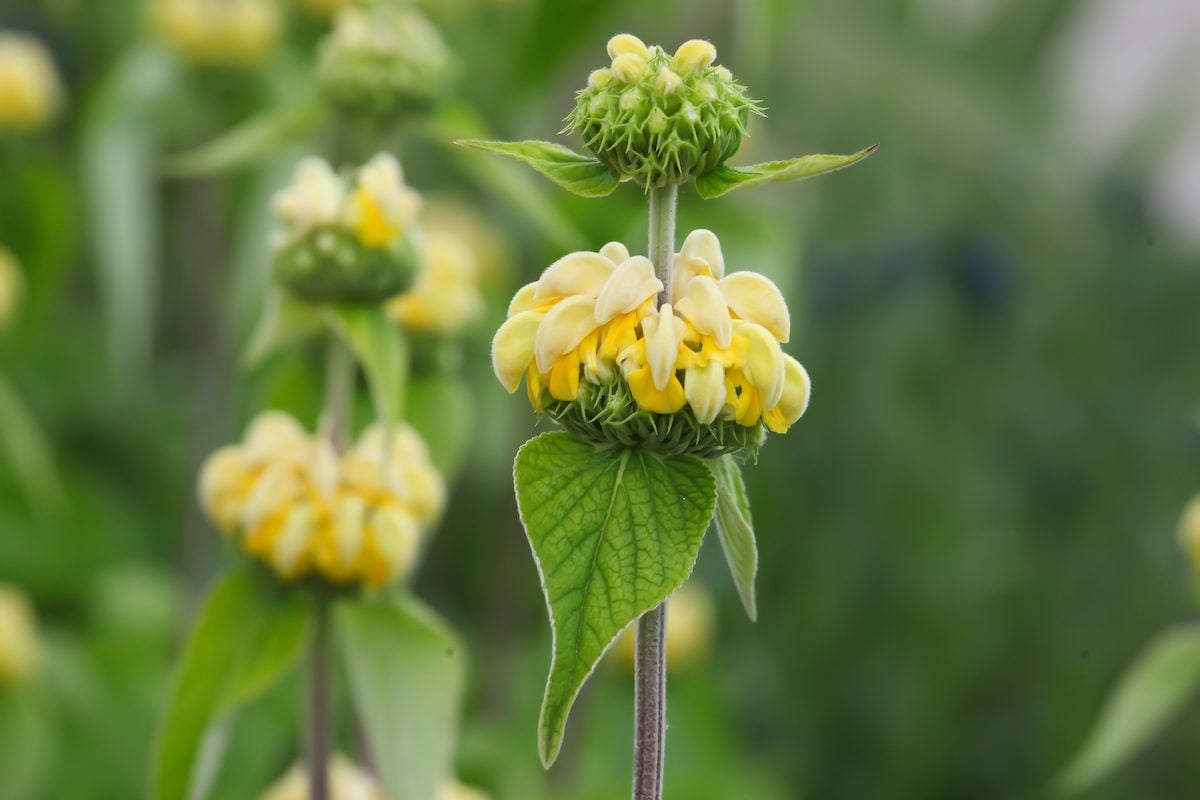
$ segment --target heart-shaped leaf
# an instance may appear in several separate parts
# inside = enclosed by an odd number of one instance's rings
[[[596,159],[582,155],[556,143],[534,140],[518,142],[507,142],[464,139],[456,143],[462,146],[514,159],[527,165],[565,189],[579,196],[590,198],[603,197],[612,193],[620,183],[619,175]]]
[[[868,157],[877,149],[879,145],[874,145],[851,155],[831,155],[817,154],[741,167],[724,165],[696,178],[695,183],[698,194],[707,200],[718,197],[736,189],[746,188],[769,182],[781,182],[801,180],[836,171],[857,163]]]
[[[717,501],[714,521],[721,545],[746,613],[753,622],[757,619],[755,592],[755,580],[758,567],[758,554],[748,498],[740,466],[730,454],[711,461],[716,480]]]
[[[690,575],[715,506],[714,476],[706,461],[690,456],[665,457],[638,450],[600,448],[559,432],[540,435],[526,443],[517,454],[514,473],[518,505],[539,570],[553,630],[553,656],[539,723],[539,753],[544,765],[551,765],[559,752],[568,715],[580,689],[610,645],[627,626],[668,598]]]

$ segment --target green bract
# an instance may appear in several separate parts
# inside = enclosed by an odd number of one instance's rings
[[[699,422],[689,407],[672,414],[659,414],[642,410],[633,399],[626,381],[615,379],[604,385],[582,383],[577,400],[566,402],[547,396],[544,411],[576,436],[592,443],[637,448],[662,455],[692,455],[709,458],[745,450],[755,454],[765,438],[764,425],[744,426],[733,420],[719,419],[709,424]]]
[[[651,47],[643,70],[636,76],[621,76],[609,70],[596,71],[586,87],[578,92],[576,106],[568,118],[568,130],[579,133],[594,156],[621,176],[648,188],[677,184],[715,169],[736,153],[745,134],[748,115],[762,111],[726,68],[709,65],[681,73],[672,70],[672,58],[659,47]]]
[[[364,8],[349,8],[339,15],[335,30],[321,43],[316,75],[319,90],[336,106],[356,114],[381,117],[429,107],[443,91],[451,68],[451,58],[440,32],[418,10],[379,2]]]
[[[553,629],[553,657],[539,723],[539,753],[547,767],[557,757],[570,708],[583,684],[610,645],[627,626],[668,598],[690,575],[715,506],[714,476],[706,461],[690,456],[663,457],[641,450],[598,447],[563,433],[548,433],[527,442],[517,454],[514,472],[518,506],[538,565]]]
[[[406,289],[417,271],[420,258],[410,237],[404,237],[388,248],[365,247],[351,231],[330,225],[313,230],[284,246],[275,256],[274,269],[276,280],[294,296],[307,302],[371,304],[380,302]]]

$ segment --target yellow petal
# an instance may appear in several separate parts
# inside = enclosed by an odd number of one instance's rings
[[[309,443],[309,436],[302,426],[289,414],[279,411],[267,411],[257,415],[248,428],[245,437],[245,454],[248,461],[252,463],[274,462],[302,456]]]
[[[535,338],[540,325],[545,315],[535,311],[522,311],[511,317],[498,329],[492,343],[492,361],[495,374],[507,391],[511,394],[518,388],[522,376],[533,360]]]
[[[807,371],[796,359],[784,353],[785,373],[785,379],[784,390],[777,407],[782,414],[787,426],[794,424],[806,411],[810,400],[811,392],[811,384]]]
[[[578,295],[596,298],[616,266],[609,259],[599,253],[581,251],[568,254],[552,264],[544,271],[537,283],[533,298],[539,302]]]
[[[278,574],[286,578],[296,577],[306,566],[308,551],[315,529],[315,519],[312,507],[306,503],[296,506],[289,512],[279,535],[275,540],[270,556],[270,563]]]
[[[534,343],[534,353],[539,372],[548,373],[557,358],[577,348],[581,341],[596,328],[595,313],[596,302],[592,297],[577,295],[563,300],[546,313],[536,331]]]
[[[202,467],[199,482],[199,498],[203,509],[217,527],[226,532],[231,531],[235,525],[241,509],[240,487],[247,477],[247,468],[241,447],[227,446],[217,450],[207,458]]]
[[[773,408],[779,404],[784,389],[785,369],[783,355],[778,342],[765,328],[757,324],[743,321],[734,321],[734,338],[740,367],[747,380],[760,391],[762,408]]]
[[[714,421],[726,403],[725,369],[718,363],[711,360],[705,367],[696,366],[688,368],[685,373],[684,388],[687,400],[696,416],[697,420],[703,424],[708,424]]]
[[[695,229],[685,239],[679,253],[687,258],[697,258],[707,262],[715,278],[720,279],[724,274],[725,263],[719,240],[712,231],[705,229]]]
[[[731,273],[720,281],[720,288],[730,309],[740,318],[763,326],[781,342],[788,342],[790,337],[790,315],[782,293],[771,280],[757,273],[746,271]]]
[[[685,326],[683,321],[674,316],[671,304],[665,304],[642,320],[646,354],[646,362],[650,369],[655,389],[665,390],[669,380],[674,376],[675,365]]]
[[[512,317],[519,313],[536,309],[538,305],[535,300],[535,294],[538,282],[534,281],[525,285],[517,291],[509,305],[507,313],[507,317]]]
[[[623,261],[614,271],[597,297],[595,309],[595,321],[601,324],[609,321],[619,314],[631,312],[663,290],[663,283],[656,277],[654,268],[650,260],[642,256],[636,256]]]
[[[607,69],[597,69],[590,73],[588,79],[588,86],[593,89],[601,89],[608,85],[613,80],[613,75],[611,71]]]
[[[569,353],[558,358],[554,362],[549,372],[548,388],[551,396],[559,400],[569,402],[575,400],[578,396],[580,381],[580,369],[581,363],[578,350],[574,350]]]
[[[630,372],[626,379],[635,402],[644,410],[656,413],[672,414],[680,410],[686,404],[686,396],[683,387],[673,373],[663,388],[656,387],[649,367],[641,367]]]
[[[631,34],[623,33],[611,37],[607,44],[607,51],[610,58],[615,59],[624,54],[631,54],[639,56],[643,59],[650,59],[650,50],[641,39]]]
[[[693,278],[687,283],[682,296],[676,299],[675,308],[699,333],[713,337],[719,348],[728,348],[732,340],[732,321],[726,301],[717,283],[712,277],[701,275]]]
[[[292,503],[302,495],[304,488],[301,482],[288,466],[273,466],[267,468],[255,482],[247,496],[242,512],[241,526],[246,531],[257,529],[267,517]]]
[[[612,74],[621,82],[628,83],[633,82],[642,76],[647,68],[647,61],[645,57],[632,53],[624,53],[614,58],[611,67]]]
[[[334,509],[332,529],[333,539],[333,554],[336,560],[336,565],[341,571],[349,570],[357,560],[363,547],[364,527],[367,508],[366,502],[360,497],[354,494],[347,494],[340,497]]]
[[[415,561],[419,544],[419,528],[414,518],[399,508],[385,508],[377,511],[371,518],[370,523],[374,538],[375,548],[380,558],[386,566],[386,570],[380,570],[376,574],[387,577],[375,582],[382,583],[408,572]]]
[[[717,54],[715,47],[709,41],[694,39],[684,43],[676,50],[671,63],[673,68],[680,73],[686,73],[706,68],[714,62]]]
[[[599,253],[613,262],[614,266],[622,263],[630,258],[630,254],[627,247],[621,242],[613,241],[606,244],[600,249]]]

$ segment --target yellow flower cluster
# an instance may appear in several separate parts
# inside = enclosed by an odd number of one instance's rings
[[[203,508],[220,531],[235,537],[244,551],[265,562],[284,580],[296,580],[313,574],[338,585],[358,582],[378,587],[405,576],[415,562],[425,528],[442,512],[445,496],[444,482],[430,463],[426,445],[412,429],[398,425],[389,438],[380,424],[367,428],[354,446],[340,455],[326,438],[312,436],[286,413],[269,411],[252,421],[241,444],[224,447],[212,454],[203,466],[198,489]]]
[[[681,672],[702,664],[707,660],[712,648],[716,615],[712,594],[701,584],[691,580],[675,592],[670,598],[667,614],[666,647],[668,671]],[[629,669],[634,668],[636,653],[636,624],[626,629],[614,647],[614,654],[622,666]]]
[[[4,248],[0,247],[0,330],[5,328],[14,315],[23,289],[23,280],[21,270],[14,257]]]
[[[334,228],[351,232],[363,247],[378,249],[390,247],[416,220],[421,206],[420,195],[405,184],[400,164],[392,155],[380,153],[357,170],[351,181],[339,175],[328,162],[318,157],[307,157],[296,167],[291,185],[275,195],[274,206],[280,225],[275,235],[275,247],[280,249],[316,230]]]
[[[372,774],[341,754],[331,758],[329,765],[330,800],[386,800],[384,790]],[[308,773],[302,765],[297,764],[263,793],[261,800],[310,800]],[[485,794],[476,789],[464,785],[451,779],[443,785],[435,800],[490,800]]]
[[[0,584],[0,686],[28,678],[36,671],[41,659],[41,650],[35,627],[33,608],[25,595],[14,587]]]
[[[721,417],[749,427],[761,422],[776,433],[784,433],[806,410],[810,394],[809,377],[797,360],[783,353],[780,346],[790,336],[790,315],[779,289],[761,274],[745,271],[724,275],[724,259],[717,236],[704,229],[692,231],[675,257],[671,293],[676,302],[659,304],[657,298],[664,288],[648,258],[630,255],[625,245],[613,242],[596,252],[573,252],[548,267],[538,280],[523,287],[511,302],[507,319],[493,340],[493,364],[497,377],[511,394],[524,378],[534,410],[544,408],[544,393],[557,400],[571,402],[578,397],[582,380],[602,385],[622,375],[637,406],[646,411],[670,415],[689,405],[699,423],[709,424]]]
[[[63,89],[51,55],[41,42],[27,35],[0,31],[0,131],[7,129],[25,132],[37,129],[52,119],[62,103]]]
[[[478,268],[475,253],[461,237],[449,231],[430,229],[427,225],[420,270],[411,288],[388,303],[388,312],[395,321],[413,330],[441,333],[450,333],[459,330],[479,317],[483,308],[483,299],[478,287]]]
[[[1179,541],[1196,572],[1200,573],[1200,495],[1197,495],[1186,505],[1179,524]]]
[[[202,65],[228,64],[233,65],[249,65],[261,61],[273,48],[279,37],[282,21],[281,12],[275,0],[154,0],[150,9],[150,20],[153,29],[170,47],[192,62]]]
[[[589,76],[588,85],[595,89],[607,87],[614,80],[624,84],[632,84],[646,76],[652,62],[661,51],[656,47],[649,47],[639,38],[631,34],[619,34],[608,40],[607,51],[612,63],[609,68],[595,70]],[[669,95],[679,90],[683,82],[681,76],[702,70],[710,66],[716,59],[716,49],[710,42],[703,40],[690,40],[679,46],[667,65],[662,65],[654,76],[654,87],[660,94]],[[724,73],[721,77],[732,77]]]

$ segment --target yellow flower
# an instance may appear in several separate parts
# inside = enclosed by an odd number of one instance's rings
[[[14,315],[23,289],[23,278],[20,268],[15,259],[6,249],[0,247],[0,330],[5,328]]]
[[[689,581],[672,595],[668,604],[666,642],[668,671],[682,672],[704,663],[708,658],[712,649],[716,616],[714,599],[706,587],[695,581]],[[632,625],[624,632],[614,647],[615,655],[621,665],[630,670],[634,666],[636,650],[636,625]]]
[[[62,102],[63,89],[51,55],[42,43],[27,35],[0,31],[0,131],[8,129],[26,132],[42,127],[54,117]]]
[[[425,240],[421,269],[411,289],[390,301],[388,310],[393,319],[410,329],[446,333],[457,331],[478,318],[483,308],[483,299],[478,287],[478,270],[474,253],[467,244],[455,235],[437,231],[428,231]]]
[[[169,46],[188,59],[200,65],[228,64],[233,65],[250,65],[261,61],[273,48],[279,37],[282,19],[276,0],[154,0],[150,10],[150,19],[154,30]]]
[[[420,195],[405,185],[400,164],[392,155],[380,153],[374,157],[358,171],[356,188],[345,212],[345,220],[348,226],[355,231],[360,242],[365,246],[375,248],[386,248],[405,231],[406,227],[416,219],[420,209]]]
[[[330,800],[385,800],[385,793],[373,775],[340,753],[330,759],[329,768]],[[309,800],[309,775],[304,766],[297,764],[263,793],[260,800]]]
[[[35,621],[32,607],[25,595],[14,587],[0,583],[0,686],[30,677],[37,669],[41,660],[41,650],[35,627]]]
[[[281,578],[292,581],[313,574],[335,583],[386,584],[407,574],[415,562],[424,529],[440,515],[446,501],[443,481],[431,464],[424,443],[413,429],[400,425],[388,436],[380,424],[367,428],[349,451],[338,455],[328,440],[310,435],[289,415],[268,411],[252,422],[242,443],[218,449],[204,464],[199,481],[199,498],[204,509],[219,531],[235,538],[244,551],[268,564]]]
[[[1195,571],[1200,572],[1200,494],[1191,499],[1185,507],[1179,523],[1179,540]]]
[[[809,398],[809,378],[803,367],[780,348],[790,338],[790,316],[781,292],[768,278],[746,270],[727,275],[719,241],[709,230],[697,230],[688,235],[675,259],[672,281],[676,303],[656,304],[663,287],[648,259],[630,256],[626,247],[612,242],[598,253],[573,253],[552,264],[537,281],[519,289],[510,305],[508,318],[493,340],[493,365],[498,378],[508,391],[515,392],[524,376],[534,409],[545,408],[544,392],[557,401],[576,401],[584,381],[603,386],[621,374],[637,407],[656,414],[675,414],[687,404],[698,422],[705,425],[728,419],[748,427],[764,424],[771,430],[782,434],[805,412]]]

